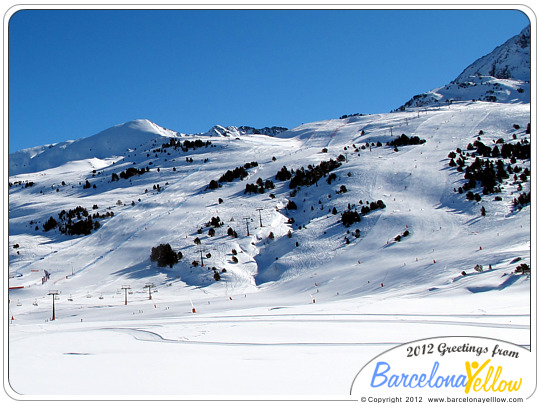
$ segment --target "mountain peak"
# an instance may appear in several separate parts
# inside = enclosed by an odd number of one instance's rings
[[[164,136],[168,137],[177,135],[176,131],[172,131],[164,128],[147,119],[136,119],[120,124],[116,125],[102,132],[114,132],[120,134],[124,134],[124,130],[125,131],[129,132],[132,136],[132,132],[153,133],[157,135]]]
[[[140,128],[147,128],[156,125],[147,119],[135,119],[121,124],[115,125],[114,128],[119,127]]]
[[[490,53],[480,58],[467,67],[457,78],[445,86],[420,94],[416,95],[406,103],[397,109],[402,111],[406,108],[427,106],[431,105],[436,106],[444,105],[457,101],[471,101],[502,102],[513,103],[517,102],[526,103],[530,102],[530,26],[527,26],[521,33],[511,38],[503,44],[497,47]]]
[[[469,81],[474,77],[489,76],[500,79],[507,79],[520,80],[526,82],[530,82],[530,68],[531,51],[530,24],[519,34],[511,38],[503,44],[494,49],[491,53],[482,57],[467,67],[454,81],[456,83],[465,83]]]
[[[146,119],[136,119],[109,128],[94,135],[76,140],[17,152],[9,157],[9,175],[39,171],[60,166],[67,162],[95,158],[101,159],[116,156],[123,156],[130,150],[163,137],[167,139],[178,136],[177,132],[162,127]]]

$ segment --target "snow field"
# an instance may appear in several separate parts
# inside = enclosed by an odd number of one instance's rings
[[[10,180],[35,181],[35,187],[10,189],[10,286],[26,287],[10,291],[9,377],[12,389],[23,395],[269,395],[347,395],[354,376],[367,361],[397,344],[430,336],[478,335],[503,339],[528,347],[530,343],[530,279],[512,274],[517,256],[530,263],[530,206],[517,213],[511,210],[511,201],[517,192],[514,185],[505,183],[502,202],[486,196],[477,204],[452,190],[464,182],[462,175],[448,167],[448,153],[475,140],[481,128],[484,143],[522,133],[531,115],[527,104],[463,103],[443,108],[355,117],[307,124],[274,137],[249,135],[236,138],[211,137],[212,147],[170,155],[148,152],[162,144],[157,131],[123,159],[119,156],[68,164],[63,168],[13,176]],[[102,221],[100,229],[85,237],[66,237],[56,230],[45,233],[32,229],[31,220],[43,223],[50,216],[79,205],[90,209],[96,203],[100,213],[110,209],[116,215]],[[292,169],[316,164],[345,153],[347,161],[334,171],[337,181],[302,187],[292,198],[287,183],[273,179],[282,166]],[[150,249],[165,242],[185,256],[174,268],[159,268],[149,260]],[[347,229],[337,220],[349,204],[359,209],[363,202],[381,200],[387,208],[371,212]],[[226,183],[216,190],[204,190],[211,180],[236,167],[257,160],[247,179]],[[397,153],[389,146],[353,151],[367,142],[385,143],[402,133],[426,139],[426,144],[400,147]],[[111,173],[151,163],[150,172],[111,184]],[[260,178],[273,180],[276,188],[257,195],[244,194],[245,185]],[[60,290],[55,322],[50,322],[52,297],[47,295],[51,289]],[[224,223],[211,238],[205,223],[217,215]],[[97,188],[83,191],[77,183],[89,179]],[[56,376],[54,385],[39,377],[44,374]],[[236,239],[226,235],[229,225],[240,235]],[[42,285],[43,269],[51,272],[51,279]],[[205,267],[190,265],[203,254]],[[148,283],[155,284],[152,300],[148,300]],[[407,230],[410,234],[397,243],[393,238]],[[298,210],[285,209],[288,200],[296,202]],[[214,281],[212,266],[221,273],[221,281]],[[132,287],[124,306],[124,285]],[[232,248],[237,251],[238,264],[232,262]],[[485,267],[482,273],[472,270],[477,263]],[[485,206],[488,216],[480,217],[480,206]],[[154,183],[163,187],[160,193],[152,189]],[[517,132],[511,126],[517,122],[523,128]],[[64,178],[67,185],[54,191]],[[348,192],[336,193],[343,184]],[[91,176],[92,166],[100,173]],[[19,255],[12,246],[19,243]]]

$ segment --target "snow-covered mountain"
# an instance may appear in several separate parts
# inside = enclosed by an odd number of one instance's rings
[[[269,127],[264,127],[260,129],[248,126],[238,126],[240,127],[232,126],[225,127],[218,125],[216,125],[209,130],[205,135],[224,136],[235,137],[241,135],[245,135],[254,134],[261,135],[276,136],[281,133],[287,131],[287,128],[275,126]]]
[[[520,102],[518,103],[530,102],[531,49],[530,26],[527,26],[523,31],[489,53],[468,66],[457,78],[447,85],[415,96],[397,110],[404,110],[404,108],[443,105],[458,101]]]
[[[489,76],[500,79],[511,79],[526,82],[530,82],[531,74],[531,28],[529,24],[520,34],[513,37],[503,44],[494,49],[491,53],[479,59],[465,69],[454,81],[457,83],[465,83],[469,81],[471,77],[480,76]]]
[[[147,120],[131,121],[86,138],[10,154],[9,201],[10,385],[20,394],[219,394],[348,394],[351,382],[363,364],[388,347],[428,336],[477,335],[502,339],[530,348],[531,182],[531,112],[526,90],[496,101],[473,96],[476,88],[512,88],[518,79],[492,78],[451,84],[444,98],[454,90],[463,96],[462,102],[413,104],[391,113],[352,116],[304,124],[294,129],[215,126],[205,134],[185,134],[163,128]],[[55,322],[51,322],[51,303],[56,303]],[[133,384],[148,379],[150,361],[152,382]],[[53,385],[43,375],[55,375]]]
[[[137,150],[137,148],[150,149],[156,145],[168,142],[170,138],[180,138],[193,136],[164,128],[146,119],[137,119],[112,127],[92,136],[72,141],[67,141],[57,144],[34,147],[15,152],[9,156],[9,171],[10,175],[40,171],[59,166],[70,162],[93,158],[100,159],[113,159]],[[237,127],[233,126],[225,127],[217,125],[205,133],[196,134],[202,136],[215,136],[234,137],[253,134],[275,136],[287,130],[287,128],[274,126],[259,129],[247,126]]]
[[[112,127],[92,136],[73,141],[68,141],[57,144],[22,150],[11,154],[9,158],[9,174],[30,173],[48,169],[73,161],[78,161],[91,158],[100,159],[113,158],[124,155],[131,150],[135,150],[142,147],[146,149],[159,138],[167,140],[171,137],[177,137],[181,134],[161,127],[147,119],[139,119]]]

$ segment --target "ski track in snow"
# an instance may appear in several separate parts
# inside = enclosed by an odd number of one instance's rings
[[[527,324],[514,324],[479,321],[475,322],[459,320],[450,321],[435,319],[447,317],[457,318],[478,317],[477,315],[464,314],[448,315],[443,314],[433,315],[389,314],[384,315],[378,314],[369,315],[364,313],[360,316],[352,314],[283,314],[281,315],[229,316],[225,315],[215,318],[193,319],[186,321],[179,320],[180,324],[190,325],[199,324],[203,325],[220,324],[228,324],[237,325],[246,323],[251,325],[259,323],[294,323],[295,326],[309,323],[317,325],[323,321],[326,328],[336,324],[353,323],[362,329],[362,324],[375,324],[379,323],[404,325],[409,324],[459,326],[463,326],[475,328],[507,329],[527,330],[531,327]],[[315,342],[309,341],[287,342],[237,341],[233,342],[196,340],[186,338],[180,339],[173,339],[165,338],[157,332],[138,328],[102,328],[106,330],[125,333],[138,340],[154,342],[196,344],[269,346],[278,345],[291,346],[295,345],[348,346],[394,346],[407,342],[403,341],[385,342]],[[508,317],[528,319],[528,315],[488,315],[488,317]]]

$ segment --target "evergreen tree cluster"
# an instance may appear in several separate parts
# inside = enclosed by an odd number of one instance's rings
[[[344,119],[352,117],[363,116],[366,114],[356,113],[352,113],[354,114],[346,114],[339,117],[339,119]]]
[[[518,190],[522,189],[519,181],[524,182],[529,181],[530,169],[516,165],[517,161],[530,159],[531,153],[530,143],[525,139],[515,143],[507,143],[501,138],[496,141],[493,147],[487,146],[478,138],[475,142],[467,144],[467,153],[459,148],[448,154],[449,166],[464,174],[464,179],[468,181],[456,191],[460,193],[466,192],[467,200],[481,201],[481,194],[471,191],[478,187],[482,187],[482,194],[487,195],[501,192],[500,184],[513,175],[513,180],[518,183]],[[514,205],[519,205],[515,200]],[[472,162],[467,164],[470,158]]]
[[[154,184],[152,187],[153,190],[158,192],[158,193],[162,191],[164,189],[159,185],[161,184]],[[148,191],[146,188],[145,193],[149,192]],[[168,184],[167,182],[166,186]]]
[[[156,247],[152,247],[150,258],[151,262],[157,262],[158,267],[164,267],[168,266],[172,268],[174,264],[178,263],[178,262],[182,257],[182,252],[175,253],[168,242],[167,244],[161,244]]]
[[[296,203],[294,201],[290,200],[287,202],[286,209],[291,210],[296,210],[298,208]]]
[[[224,226],[224,222],[220,219],[219,215],[211,218],[211,220],[205,223],[204,226],[200,227],[197,231],[198,234],[202,234],[205,227],[208,228],[208,236],[213,237],[216,233],[215,228],[219,228]],[[236,232],[229,227],[227,232],[229,236],[237,237]],[[200,245],[201,241],[198,236],[194,241],[195,245]]]
[[[329,185],[334,181],[337,179],[337,175],[334,173],[330,173],[327,178],[327,180],[326,180]]]
[[[370,212],[379,209],[383,209],[387,207],[382,200],[378,200],[375,202],[367,203],[360,208],[360,213],[355,209],[353,209],[354,205],[349,204],[347,210],[342,213],[341,217],[341,221],[345,227],[349,227],[354,223],[361,221],[361,216],[366,215]],[[332,213],[336,216],[337,212],[334,206]],[[363,204],[363,202],[361,201],[358,203]]]
[[[485,157],[490,157],[515,160],[518,159],[523,160],[530,159],[531,155],[531,144],[525,139],[515,143],[507,143],[501,138],[495,142],[495,146],[492,148],[486,145],[478,139],[473,142],[468,144],[467,149],[469,152],[470,150],[473,157],[479,155]]]
[[[21,181],[9,182],[8,184],[10,188],[16,186],[20,185],[25,187],[26,188],[34,186],[35,183],[32,181],[27,180],[25,181]]]
[[[401,136],[387,143],[388,146],[399,147],[397,146],[416,145],[422,144],[426,142],[426,140],[422,139],[417,136],[408,137],[407,135],[403,134]]]
[[[244,194],[249,193],[256,193],[263,194],[266,190],[270,190],[275,188],[274,184],[271,180],[267,179],[266,181],[263,181],[262,178],[258,178],[255,184],[246,184],[246,188],[245,189]]]
[[[515,273],[528,274],[529,274],[531,273],[531,269],[529,265],[525,263],[521,263],[523,264],[518,265],[515,270]]]
[[[211,180],[208,186],[208,189],[212,190],[216,189],[221,186],[221,183],[231,182],[237,179],[243,180],[248,174],[247,170],[254,167],[258,167],[258,163],[255,161],[249,162],[232,170],[229,170],[218,179],[220,180]]]
[[[80,206],[78,206],[74,209],[67,210],[62,210],[58,215],[60,221],[59,228],[60,232],[69,235],[89,235],[93,230],[97,230],[100,226],[99,222],[93,220],[98,218],[112,216],[113,212],[105,214],[102,216],[97,213],[90,215],[87,209]]]
[[[277,173],[275,177],[277,181],[287,181],[291,179],[292,175],[290,171],[288,170],[286,166],[283,166]]]
[[[327,161],[324,161],[315,166],[309,165],[306,170],[303,166],[295,171],[290,172],[291,176],[289,188],[293,189],[302,186],[309,186],[315,184],[323,177],[329,174],[333,170],[341,166],[341,162],[331,159]],[[280,178],[283,178],[285,167],[280,170]]]
[[[70,209],[69,211],[63,210],[58,214],[60,220],[63,221],[76,218],[80,220],[83,217],[88,217],[89,213],[87,209],[86,209],[81,206],[78,206],[74,209]]]
[[[362,205],[361,210],[360,210],[362,215],[366,215],[371,211],[373,211],[378,209],[382,209],[386,208],[386,207],[385,203],[381,200],[377,200],[376,202],[366,202],[366,205]]]
[[[99,229],[100,224],[96,219],[103,218],[108,218],[113,216],[114,212],[107,212],[104,214],[95,213],[92,215],[89,214],[88,210],[80,206],[76,207],[67,211],[63,209],[58,215],[58,222],[52,215],[44,224],[42,229],[46,232],[58,227],[60,232],[67,235],[89,235],[93,231]]]
[[[345,227],[349,227],[354,223],[360,222],[361,220],[361,215],[355,210],[347,210],[342,213],[341,217],[341,221]]]
[[[231,182],[237,179],[243,180],[244,178],[248,176],[248,173],[245,167],[240,166],[232,170],[229,170],[218,179],[219,183],[230,182]]]
[[[213,190],[214,190],[220,187],[220,185],[215,179],[211,180],[208,186],[208,189]]]
[[[98,230],[101,224],[97,221],[93,221],[93,219],[88,217],[79,221],[73,222],[68,221],[67,223],[63,225],[59,228],[61,232],[67,235],[89,235],[94,230]]]
[[[500,188],[496,186],[509,176],[504,167],[504,163],[502,160],[498,160],[495,164],[492,160],[476,157],[470,166],[465,167],[464,172],[464,178],[469,181],[463,186],[463,190],[466,191],[477,187],[477,182],[480,182],[483,188],[483,194],[486,195],[496,192],[500,192]]]
[[[111,211],[108,211],[103,214],[97,213],[92,214],[92,218],[94,219],[105,218],[113,217],[114,215],[115,214]]]
[[[382,147],[383,146],[381,142],[379,140],[376,144],[373,142],[369,143],[368,141],[366,144],[362,145],[360,149],[364,150],[368,148],[378,147]],[[357,151],[356,149],[355,151]]]
[[[229,227],[227,231],[228,236],[230,236],[234,238],[238,238],[238,235],[236,231],[230,227]]]
[[[514,198],[513,203],[514,207],[521,209],[524,205],[530,204],[531,198],[531,193],[529,192],[527,193],[522,193],[516,198]]]
[[[188,152],[191,148],[194,150],[198,148],[207,147],[211,145],[211,141],[207,141],[205,142],[199,139],[193,141],[189,140],[185,140],[182,142],[178,139],[170,138],[169,142],[162,144],[162,148],[165,149],[171,147],[175,149],[175,150],[180,149],[184,152]]]
[[[111,181],[119,181],[120,178],[125,179],[127,179],[136,175],[141,175],[147,172],[149,172],[149,167],[138,169],[134,167],[131,167],[122,172],[121,171],[119,175],[113,172],[111,176]]]
[[[208,227],[211,227],[218,228],[224,225],[224,224],[218,215],[217,217],[212,217],[210,221],[206,223],[207,228]]]
[[[58,226],[58,222],[51,216],[44,224],[43,226],[43,230],[46,232],[50,231],[50,230],[55,228]]]

